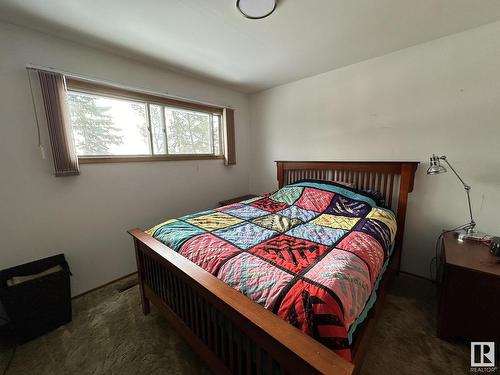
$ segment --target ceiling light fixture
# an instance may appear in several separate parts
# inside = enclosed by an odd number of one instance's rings
[[[236,5],[238,9],[246,18],[253,19],[261,19],[266,17],[273,13],[276,7],[276,0],[237,0]]]

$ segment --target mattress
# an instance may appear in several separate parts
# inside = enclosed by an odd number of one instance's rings
[[[376,289],[389,260],[397,229],[394,213],[388,209],[378,206],[374,198],[369,194],[331,182],[304,180],[286,186],[273,193],[216,209],[204,211],[169,220],[149,229],[149,234],[226,283],[347,359],[351,360],[351,344],[353,332],[365,317],[376,298]]]

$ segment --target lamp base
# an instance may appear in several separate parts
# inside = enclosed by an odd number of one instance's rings
[[[455,232],[458,234],[458,240],[461,241],[466,240],[481,241],[486,240],[490,237],[485,233],[481,232],[474,229],[468,229],[466,230],[460,230]]]

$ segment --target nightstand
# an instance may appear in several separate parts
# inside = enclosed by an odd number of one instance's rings
[[[446,233],[443,242],[441,270],[443,275],[439,290],[438,337],[445,339],[450,338],[459,338],[474,341],[492,341],[500,339],[500,258],[494,256],[489,253],[489,248],[484,243],[467,240],[459,242],[455,233]]]
[[[245,195],[229,199],[225,200],[219,202],[219,206],[224,206],[236,203],[249,199],[257,197],[257,195],[249,194],[247,195]]]

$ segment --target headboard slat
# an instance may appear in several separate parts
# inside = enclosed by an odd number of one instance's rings
[[[386,199],[386,201],[388,205],[388,207],[392,207],[392,200],[394,184],[394,176],[395,175],[392,174],[388,175],[388,189]]]

